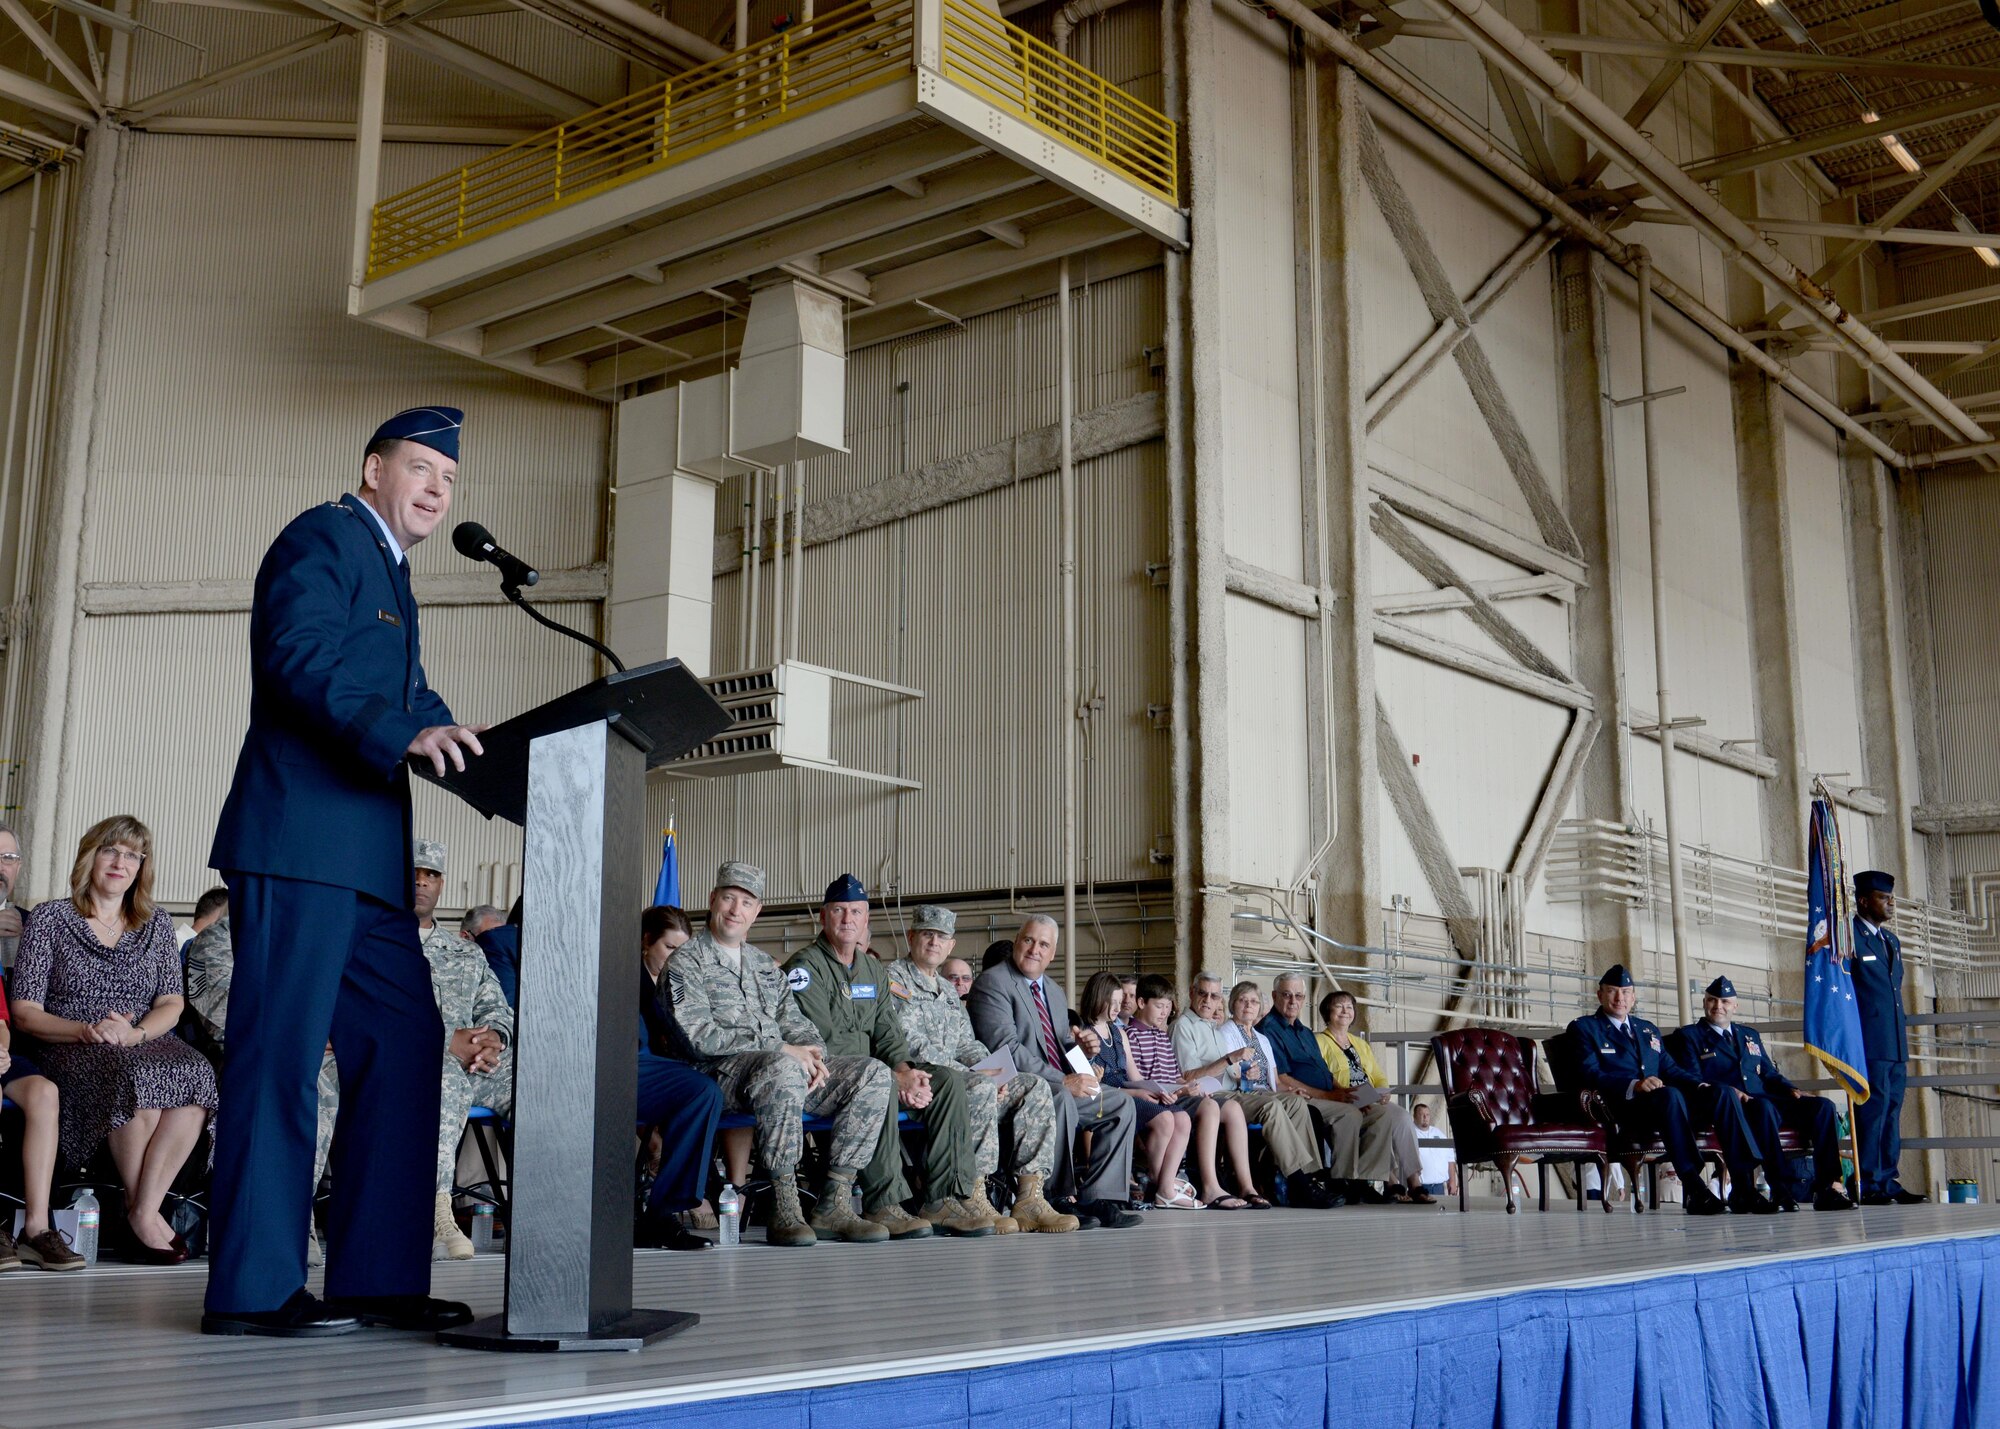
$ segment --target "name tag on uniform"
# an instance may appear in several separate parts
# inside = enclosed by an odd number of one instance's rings
[[[1705,1059],[1714,1057],[1718,1054],[1712,1049],[1704,1049],[1699,1052],[1700,1057]]]
[[[1874,962],[1878,960],[1876,955],[1862,955],[1860,960],[1864,962]]]
[[[875,1000],[877,996],[877,988],[874,983],[867,984],[854,984],[849,986],[847,993],[850,1000]]]
[[[392,626],[400,627],[401,623],[400,617],[396,614],[387,610],[378,609],[377,615],[379,620]]]
[[[1609,1054],[1614,1053],[1615,1049],[1609,1045],[1605,1045],[1600,1048],[1601,1053]]]

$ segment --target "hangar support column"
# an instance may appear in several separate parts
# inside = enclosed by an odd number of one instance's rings
[[[58,821],[71,751],[72,702],[77,648],[82,626],[80,585],[90,509],[88,499],[104,369],[102,349],[110,314],[111,271],[124,207],[119,181],[126,131],[107,120],[93,127],[83,147],[72,222],[67,282],[63,296],[58,371],[50,417],[50,440],[42,499],[42,528],[36,540],[32,605],[27,631],[28,690],[25,737],[20,741],[24,762],[24,848],[32,890],[55,891],[68,864],[58,844]]]

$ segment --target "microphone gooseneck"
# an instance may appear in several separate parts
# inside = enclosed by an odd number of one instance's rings
[[[595,639],[542,614],[527,603],[519,588],[537,584],[539,572],[502,548],[482,524],[468,521],[459,523],[452,532],[452,542],[458,552],[470,559],[494,565],[502,574],[502,594],[539,624],[585,644],[601,655],[620,673],[627,667],[608,647]]]

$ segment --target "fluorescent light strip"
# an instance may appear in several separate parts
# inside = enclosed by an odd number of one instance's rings
[[[1974,234],[1978,231],[1966,215],[1954,209],[1952,220],[1954,227],[1963,234]],[[1991,268],[2000,268],[2000,255],[1996,255],[1992,249],[1979,245],[1973,249],[1984,264]]]

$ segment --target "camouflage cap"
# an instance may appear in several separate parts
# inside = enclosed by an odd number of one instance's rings
[[[446,848],[441,842],[418,838],[413,841],[413,864],[416,869],[432,871],[442,875],[446,870]]]
[[[740,889],[761,900],[765,886],[765,874],[762,869],[745,862],[730,861],[722,864],[717,873],[714,886],[717,891],[729,888]]]
[[[924,904],[917,908],[911,931],[935,931],[948,936],[955,936],[956,916],[952,910],[934,904]]]

